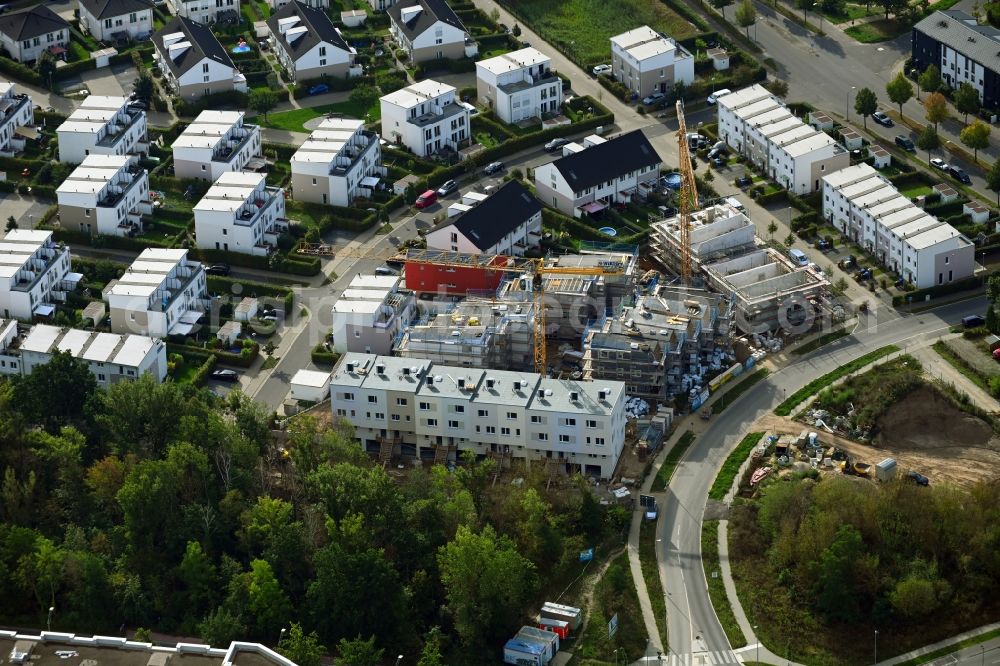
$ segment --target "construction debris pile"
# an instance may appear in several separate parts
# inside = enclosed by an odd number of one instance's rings
[[[625,409],[625,414],[628,419],[635,419],[643,417],[649,413],[650,407],[646,401],[637,397],[630,397],[626,396]]]

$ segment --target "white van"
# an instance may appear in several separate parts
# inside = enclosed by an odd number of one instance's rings
[[[809,265],[809,260],[805,253],[798,249],[793,248],[788,251],[788,255],[797,267],[804,267]]]
[[[746,212],[745,206],[739,200],[734,197],[730,196],[725,199],[725,202],[740,212]]]

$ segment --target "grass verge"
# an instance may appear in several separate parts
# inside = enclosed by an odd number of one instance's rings
[[[794,393],[775,408],[774,413],[780,416],[789,416],[793,409],[810,397],[839,379],[850,374],[863,367],[900,349],[895,345],[887,345],[862,356],[812,381]]]
[[[711,601],[721,624],[733,649],[741,648],[747,645],[747,641],[738,623],[727,595],[720,569],[718,546],[718,520],[703,521],[701,542],[702,560]],[[720,572],[717,576],[713,577],[712,572]]]
[[[938,658],[968,647],[979,644],[1000,636],[1000,629],[995,629],[977,636],[969,638],[909,660],[897,663],[897,666],[918,666],[935,660]]]
[[[932,349],[957,371],[968,379],[974,384],[989,393],[991,392],[988,380],[975,370],[965,363],[965,361],[947,346],[947,344],[939,340],[933,344]]]
[[[763,432],[752,432],[747,434],[727,458],[719,472],[709,492],[709,498],[722,501],[730,489],[743,462],[757,445],[763,436]]]
[[[793,355],[804,355],[849,335],[849,331],[844,327],[839,328],[824,334],[819,337],[796,348],[792,352]]]
[[[303,125],[308,121],[325,115],[329,113],[338,113],[344,116],[359,119],[365,119],[368,113],[368,121],[379,120],[381,108],[378,100],[368,106],[358,102],[349,100],[344,102],[311,107],[307,107],[269,114],[266,120],[259,116],[247,120],[259,124],[263,127],[298,132],[307,132]]]
[[[712,414],[716,415],[721,413],[744,393],[754,385],[767,377],[770,372],[764,368],[760,368],[733,386],[720,397],[721,398],[712,404]]]
[[[602,577],[596,584],[587,626],[575,643],[573,651],[584,663],[608,663],[613,660],[616,651],[624,651],[630,659],[639,658],[646,646],[646,633],[637,594],[630,575],[627,551],[616,556]],[[608,621],[616,612],[619,617],[619,630],[612,640],[608,638],[607,627]]]
[[[895,19],[876,19],[876,20],[850,27],[843,31],[860,43],[876,43],[890,40],[911,29],[911,24]]]
[[[696,436],[690,431],[686,431],[681,436],[677,442],[668,454],[662,464],[652,485],[651,490],[655,492],[664,490],[669,483],[671,477],[681,458],[694,440]]]
[[[665,647],[668,643],[668,634],[666,624],[666,616],[665,593],[659,573],[656,556],[656,521],[647,520],[643,517],[640,530],[639,554],[642,573],[661,640]]]

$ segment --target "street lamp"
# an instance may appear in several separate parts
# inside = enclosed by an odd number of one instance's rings
[[[752,625],[755,633],[756,643],[756,655],[755,660],[758,664],[760,663],[759,656],[760,639],[757,633],[758,625]]]
[[[820,17],[820,33],[823,33],[823,15],[821,9],[821,2],[816,2],[813,6],[817,13]]]
[[[51,632],[51,628],[52,616],[55,609],[54,606],[50,606],[48,610],[47,630]]]
[[[877,647],[878,629],[874,629],[874,658],[875,656],[874,663],[876,664],[878,663],[877,654]]]
[[[281,644],[285,635],[287,631],[287,629],[286,628],[282,628],[280,629],[279,638],[279,642],[278,640],[279,645]]]
[[[403,658],[403,656],[401,653],[399,656],[398,654],[395,664],[395,666],[399,666],[400,663]]]
[[[849,121],[850,119],[849,111],[850,109],[850,99],[851,91],[855,90],[857,86],[851,86],[850,90],[847,91],[846,98],[845,108],[846,114],[846,120]]]

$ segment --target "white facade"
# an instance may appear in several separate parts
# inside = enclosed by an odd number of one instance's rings
[[[293,80],[306,81],[328,75],[337,77],[362,75],[362,68],[353,66],[356,50],[348,45],[325,12],[321,11],[311,12],[292,3],[290,7],[269,20],[268,24],[273,40],[273,52]]]
[[[398,19],[394,12],[390,12],[390,35],[402,49],[406,51],[411,62],[415,63],[444,58],[472,57],[478,53],[477,45],[445,2],[434,3],[451,14],[448,21],[442,20],[431,12],[431,3],[418,1],[401,9]],[[377,0],[371,0],[375,9],[383,9]],[[385,8],[389,7],[391,3],[387,2]]]
[[[143,226],[141,216],[152,212],[147,171],[139,167],[137,156],[89,155],[56,190],[59,207],[60,221],[62,227],[94,234],[123,236],[141,232]]]
[[[75,287],[74,277],[70,272],[70,253],[68,248],[53,241],[51,231],[14,229],[8,232],[0,242],[0,317],[29,320],[35,315],[47,315],[53,312],[53,302],[65,300],[66,292]]]
[[[196,241],[199,248],[219,250],[266,256],[276,247],[278,233],[288,229],[283,191],[279,188],[266,186],[265,175],[245,172],[225,172],[214,184],[194,208]]]
[[[177,178],[195,178],[214,182],[224,173],[242,171],[252,159],[261,155],[261,135],[259,126],[244,123],[244,111],[227,111],[205,110],[178,136],[173,145],[174,173]]]
[[[867,164],[860,163],[823,178],[823,215],[837,228],[874,255],[879,261],[919,289],[939,285],[971,276],[975,269],[974,245],[953,227],[928,214],[896,190],[890,183]]]
[[[89,155],[115,155],[146,154],[148,150],[147,122],[145,112],[128,106],[129,100],[125,97],[89,95],[57,129],[60,162],[79,164]]]
[[[555,113],[560,110],[563,101],[562,82],[551,70],[551,59],[535,49],[530,47],[481,61],[476,63],[477,81],[477,94],[479,101],[494,110],[499,119],[508,123],[514,123],[548,113]]]
[[[182,335],[190,333],[199,319],[203,316],[206,305],[207,289],[206,275],[201,264],[187,259],[187,249],[158,249],[150,248],[141,253],[123,276],[105,288],[104,299],[109,305],[112,332],[121,334],[132,333],[160,338],[175,334]]]
[[[389,142],[405,146],[418,156],[428,156],[448,147],[457,151],[470,135],[470,107],[460,102],[457,96],[457,90],[452,86],[427,79],[381,97],[381,116],[382,138]]]
[[[163,73],[163,80],[169,90],[186,99],[197,99],[205,95],[235,91],[246,93],[248,88],[246,78],[234,64],[228,54],[208,28],[197,24],[184,24],[183,19],[174,19],[154,36],[154,58]],[[216,57],[205,55],[207,47]],[[199,39],[205,43],[195,45]]]
[[[226,12],[234,12],[238,18],[240,11],[240,0],[166,0],[172,14],[184,17],[202,24],[211,24],[227,16]]]
[[[655,92],[665,93],[670,91],[676,83],[691,84],[694,80],[694,58],[673,40],[645,25],[610,38],[612,55],[612,75],[632,92],[642,96]]]
[[[364,122],[360,120],[331,118],[323,120],[306,141],[299,147],[290,160],[293,192],[297,199],[315,203],[348,206],[359,196],[370,196],[379,178],[387,172],[381,164],[381,150],[378,135],[364,129]]]
[[[18,94],[15,89],[15,83],[0,81],[0,155],[11,156],[15,153],[24,149],[25,141],[23,134],[34,134],[33,102],[30,96],[25,94]],[[24,132],[17,132],[22,128],[28,128]]]
[[[136,3],[136,7],[124,14],[111,16],[107,15],[102,18],[91,13],[88,3],[78,0],[80,27],[99,41],[113,41],[122,34],[133,40],[144,38],[153,32],[153,13],[152,6],[141,3]]]
[[[334,418],[343,418],[355,425],[355,435],[369,451],[378,452],[382,443],[392,444],[405,457],[434,459],[437,450],[444,449],[449,460],[468,450],[478,455],[499,454],[530,466],[551,460],[568,470],[602,478],[612,477],[624,446],[625,416],[625,384],[615,381],[588,382],[547,379],[537,374],[436,365],[424,360],[351,353],[342,357],[331,378],[330,394]]]
[[[329,0],[299,0],[299,2],[311,7],[321,9],[329,9]],[[288,4],[293,0],[267,0],[268,5],[274,10],[280,9],[282,7]]]
[[[523,256],[527,250],[537,247],[541,239],[542,227],[542,206],[519,181],[513,180],[504,184],[494,193],[481,202],[455,217],[450,217],[427,232],[425,236],[427,248],[469,254]]]
[[[339,352],[360,352],[380,354],[391,354],[393,342],[412,319],[415,311],[415,299],[413,293],[401,289],[402,278],[398,276],[383,276],[358,274],[340,296],[332,310],[332,348]]]
[[[33,7],[16,11],[9,11],[3,16],[5,25],[16,32],[14,35],[0,29],[0,46],[6,50],[11,59],[23,63],[36,61],[43,52],[54,47],[66,48],[70,40],[69,24],[54,12],[45,4],[39,4]]]

